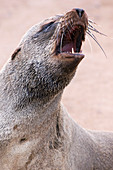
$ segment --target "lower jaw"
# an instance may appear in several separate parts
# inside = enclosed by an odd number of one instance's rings
[[[72,53],[66,52],[62,52],[60,53],[56,56],[60,59],[64,59],[62,60],[70,59],[68,60],[72,59],[75,60],[76,59],[81,61],[85,56],[84,54],[80,53]]]
[[[75,72],[77,68],[77,67],[81,61],[84,57],[84,54],[78,53],[70,54],[72,53],[61,52],[63,53],[60,53],[52,57],[55,57],[58,63],[60,63],[62,68],[63,68],[64,71],[62,72],[65,72],[68,76],[68,74],[72,74],[75,73]]]

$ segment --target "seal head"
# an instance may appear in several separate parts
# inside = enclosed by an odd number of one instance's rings
[[[85,11],[77,8],[72,10],[68,12],[64,15],[58,15],[45,20],[42,22],[32,27],[24,36],[19,46],[21,50],[17,56],[13,55],[13,60],[11,61],[17,65],[16,69],[19,69],[19,77],[22,77],[22,83],[19,78],[19,84],[25,85],[24,89],[25,91],[26,97],[30,97],[30,101],[34,98],[38,98],[48,101],[46,99],[54,96],[63,90],[73,77],[75,73],[77,67],[80,62],[84,57],[81,50],[82,43],[85,39],[85,35],[88,23],[88,19]],[[16,73],[16,80],[18,77]]]

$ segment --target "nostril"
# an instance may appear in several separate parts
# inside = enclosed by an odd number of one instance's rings
[[[83,9],[75,8],[75,9],[77,13],[80,18],[83,16],[84,12],[84,10]]]

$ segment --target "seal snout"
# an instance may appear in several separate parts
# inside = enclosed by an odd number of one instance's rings
[[[84,55],[81,54],[82,52],[81,46],[82,48],[82,43],[85,39],[85,35],[87,27],[88,21],[87,15],[83,9],[75,8],[65,14],[61,19],[60,22],[60,29],[58,30],[57,37],[57,43],[55,51],[56,55],[62,54],[60,55],[65,57],[63,58],[76,58],[76,55],[84,56]]]
[[[84,10],[79,8],[76,8],[72,10],[75,10],[79,17],[81,18],[83,15],[85,11]]]

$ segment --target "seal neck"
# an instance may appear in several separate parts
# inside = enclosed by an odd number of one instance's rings
[[[44,85],[40,83],[42,82],[41,81],[36,74],[32,74],[32,72],[28,72],[29,69],[23,68],[19,69],[18,67],[21,67],[16,64],[13,65],[13,63],[9,62],[3,69],[0,73],[0,109],[5,110],[3,109],[10,110],[18,111],[22,110],[27,109],[30,107],[35,109],[38,108],[39,110],[43,110],[44,106],[45,108],[48,107],[54,100],[57,101],[55,98],[59,98],[59,103],[61,96],[63,90],[57,91],[55,91],[53,86],[51,84],[51,89],[47,85],[46,87],[46,82],[45,79],[43,83],[45,83]],[[36,77],[31,77],[34,75],[36,75]],[[29,70],[32,71],[33,71],[33,69]],[[57,104],[57,102],[56,101],[56,106]]]
[[[62,94],[63,91],[61,91],[55,95],[51,96],[42,96],[42,98],[33,98],[33,100],[30,99],[32,99],[30,95],[32,94],[28,94],[26,95],[27,88],[24,88],[26,87],[22,85],[21,81],[21,79],[19,83],[19,79],[17,80],[10,74],[8,74],[8,72],[7,67],[1,71],[0,74],[0,110],[11,112],[17,112],[17,113],[21,111],[24,113],[24,111],[28,110],[33,113],[33,112],[37,114],[37,113],[41,114],[41,113],[45,112],[46,109],[50,107],[53,111],[58,109]],[[18,78],[18,75],[17,76]]]

